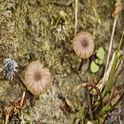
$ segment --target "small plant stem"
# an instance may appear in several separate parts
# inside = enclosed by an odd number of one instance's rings
[[[116,15],[116,18],[115,16],[113,27],[111,36],[110,41],[109,50],[107,58],[107,60],[106,64],[105,71],[103,79],[103,83],[105,83],[105,78],[104,80],[105,76],[107,70],[110,57],[112,47],[114,34],[117,21],[118,17],[118,15]]]
[[[34,124],[32,122],[32,109],[30,112],[30,124]]]
[[[105,89],[103,90],[102,97],[104,97],[106,93],[112,84],[113,79],[116,67],[117,64],[121,54],[119,53],[121,52],[117,51],[116,52],[115,58],[113,63],[111,73],[110,71],[110,76],[107,82]]]
[[[122,34],[118,47],[117,51],[118,50],[119,51],[121,47],[123,41],[124,33],[124,28]]]
[[[18,75],[19,74],[15,73],[16,78],[19,80],[23,87],[27,90],[27,88],[23,81]]]
[[[115,109],[115,108],[122,100],[124,96],[124,92],[121,96],[116,102],[113,106],[109,107],[110,103],[105,106],[102,110],[99,115],[102,116],[106,114],[108,112],[110,112]]]
[[[107,84],[104,90],[103,89],[102,97],[104,100],[104,97],[106,93],[112,84],[111,83],[113,79],[115,70],[116,68],[116,66],[120,56],[120,52],[119,51],[121,47],[124,35],[124,30],[123,28],[122,36],[119,43],[118,48],[116,52],[115,58],[113,63],[111,73],[110,71],[110,76],[107,82]],[[94,106],[95,109],[100,103],[98,102],[96,102]]]
[[[78,70],[80,73],[84,62],[84,61],[82,58],[79,66]]]
[[[120,91],[111,97],[109,101],[105,101],[105,105],[107,105],[107,103],[112,101],[116,96],[124,92],[124,90],[123,92],[124,88],[123,90],[120,90]]]
[[[89,108],[90,121],[91,120],[95,119],[94,118],[92,108],[92,106],[90,94],[88,88],[86,86],[85,90],[86,90],[87,101]]]
[[[113,84],[115,85],[117,81],[117,80],[123,71],[124,69],[124,61],[122,57],[120,62],[119,62],[117,67],[118,69],[116,73],[116,76],[115,76]]]
[[[122,43],[124,34],[124,30],[122,33],[122,34],[118,47],[117,51],[116,52],[115,58],[113,63],[111,73],[110,71],[110,76],[107,82],[105,89],[103,90],[102,97],[104,97],[106,93],[112,84],[113,79],[116,68],[118,61],[121,55],[119,50],[120,50]]]
[[[78,20],[77,16],[78,14],[78,0],[75,0],[75,36],[77,34],[77,30]]]
[[[108,81],[107,80],[107,84],[102,94],[102,97],[104,97],[106,93],[112,84],[112,80],[113,80],[116,67],[117,64],[121,54],[120,53],[119,51],[122,43],[124,34],[122,32],[122,36],[118,46],[118,48],[116,52],[116,54],[112,68],[110,75],[110,77]],[[107,113],[105,112],[111,111],[120,103],[122,96],[123,98],[124,92],[122,95],[118,100],[113,106],[109,107],[111,102],[112,101],[108,102],[108,104],[101,110],[100,115],[103,115]]]

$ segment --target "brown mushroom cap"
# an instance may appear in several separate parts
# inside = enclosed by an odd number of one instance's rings
[[[91,34],[87,32],[81,32],[77,34],[73,40],[73,48],[75,52],[79,57],[84,58],[88,58],[93,54],[94,48],[94,42],[93,38]]]
[[[43,65],[39,62],[41,61],[33,61],[35,62],[31,62],[29,66],[28,66],[26,71],[25,74],[25,84],[27,88],[31,93],[35,95],[39,95],[46,91],[51,85],[52,81],[51,80],[51,75],[48,69],[43,67]]]

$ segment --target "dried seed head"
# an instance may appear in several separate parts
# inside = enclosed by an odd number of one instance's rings
[[[28,90],[33,94],[35,95],[39,95],[46,91],[51,85],[52,81],[51,80],[51,75],[48,69],[43,67],[43,65],[39,62],[41,61],[35,61],[31,63],[27,68],[25,75],[25,85],[26,85]]]
[[[91,34],[87,32],[81,32],[77,34],[73,40],[73,48],[75,52],[79,57],[84,58],[88,58],[93,54],[94,48],[94,42],[93,38]]]

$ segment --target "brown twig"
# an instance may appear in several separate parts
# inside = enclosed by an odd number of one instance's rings
[[[124,89],[122,89],[119,91],[114,95],[113,93],[113,95],[110,99],[105,101],[104,104],[104,106],[108,104],[108,101],[110,103],[116,96],[124,92]]]
[[[118,92],[119,91],[124,89],[124,81],[121,86],[120,84],[119,87],[117,87]]]
[[[83,83],[79,85],[73,89],[73,92],[75,92],[81,88],[82,87],[91,87],[95,89],[98,93],[98,94],[100,97],[100,101],[102,101],[102,97],[101,93],[99,89],[95,84],[91,83]]]
[[[81,88],[82,87],[91,87],[95,89],[100,97],[100,102],[99,107],[95,110],[95,114],[97,111],[97,113],[101,110],[103,103],[102,95],[101,94],[100,90],[95,84],[91,83],[83,83],[79,85],[73,89],[73,92],[75,92]]]

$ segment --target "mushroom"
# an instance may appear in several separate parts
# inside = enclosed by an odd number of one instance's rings
[[[81,32],[77,34],[73,40],[73,48],[76,54],[83,59],[88,58],[93,54],[94,48],[94,42],[93,38],[91,34],[87,32]]]
[[[26,71],[25,74],[25,82],[24,82],[27,88],[31,93],[35,95],[39,95],[43,93],[51,86],[52,82],[51,75],[48,69],[43,67],[43,66],[40,61],[35,61],[31,62],[29,66],[28,66]]]

